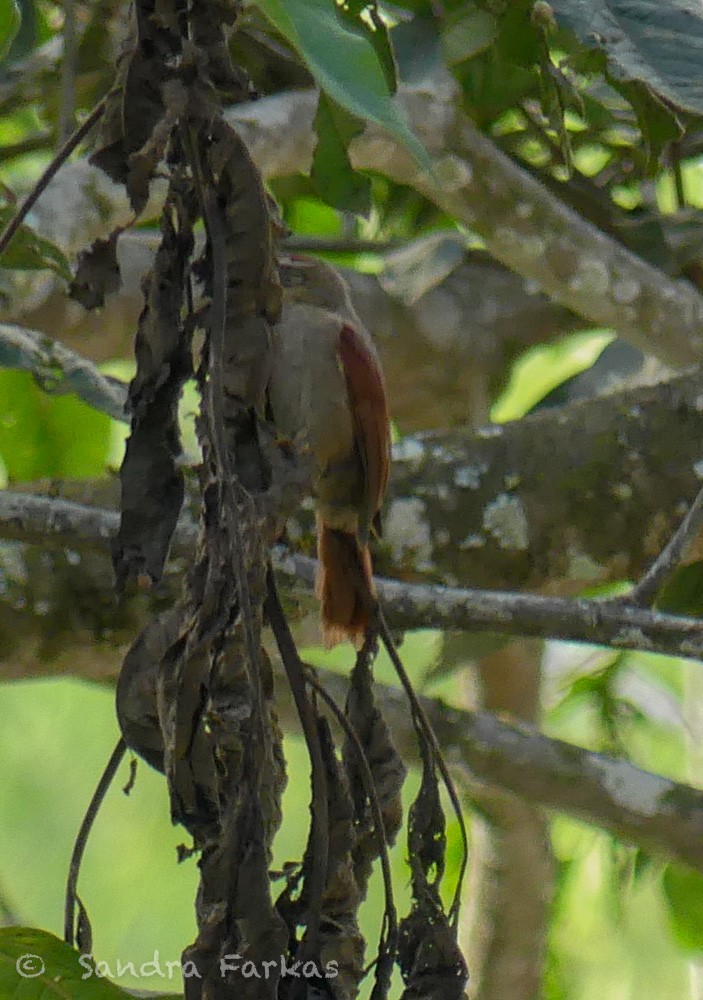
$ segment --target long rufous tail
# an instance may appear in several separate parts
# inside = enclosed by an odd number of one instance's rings
[[[358,650],[363,645],[369,625],[369,599],[375,592],[372,579],[372,565],[368,545],[360,544],[355,534],[331,528],[317,515],[317,530],[319,568],[316,584],[316,594],[321,603],[321,619],[323,640],[327,649],[348,638]]]

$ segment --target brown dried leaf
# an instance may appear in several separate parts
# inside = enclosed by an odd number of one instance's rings
[[[96,239],[89,249],[79,254],[76,274],[69,286],[69,295],[87,310],[91,310],[103,307],[106,295],[119,291],[121,283],[121,276],[116,254],[117,240],[123,229],[119,228],[111,233],[108,239]]]
[[[346,706],[346,715],[362,746],[372,775],[383,819],[386,842],[392,846],[402,823],[402,804],[401,793],[407,770],[392,742],[389,729],[376,704],[373,689],[373,679],[367,659],[360,657],[352,674]],[[375,830],[356,749],[348,739],[343,745],[343,763],[354,805],[356,840],[354,851],[355,877],[364,895],[373,864],[379,855],[378,834]]]
[[[144,576],[153,581],[160,579],[183,498],[183,475],[177,463],[180,447],[177,407],[183,383],[191,373],[190,343],[184,332],[180,316],[187,263],[192,247],[192,220],[180,210],[181,232],[176,232],[168,206],[162,217],[162,239],[152,270],[145,281],[145,305],[140,317],[135,346],[137,372],[129,387],[129,403],[132,413],[132,429],[120,473],[122,489],[120,530],[113,544],[113,561],[119,588],[127,581]]]

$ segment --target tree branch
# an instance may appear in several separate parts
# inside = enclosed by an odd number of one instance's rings
[[[453,83],[444,77],[432,77],[401,93],[413,127],[436,157],[433,176],[422,176],[408,154],[388,135],[370,127],[351,146],[356,168],[380,172],[399,182],[413,186],[482,236],[492,257],[544,289],[552,298],[594,325],[612,327],[638,347],[676,365],[698,360],[703,346],[703,298],[689,282],[672,280],[579,216],[476,130],[457,108]],[[317,98],[314,91],[300,91],[272,96],[231,110],[228,118],[242,134],[265,177],[282,177],[309,170],[315,138],[312,127]],[[84,162],[65,167],[35,209],[37,230],[70,252],[130,220],[126,199]]]
[[[87,404],[118,420],[125,420],[125,406],[127,399],[127,386],[120,381],[104,375],[92,362],[39,332],[15,325],[0,324],[0,367],[24,370],[32,373],[45,391],[54,394],[74,393]]]
[[[400,94],[413,127],[435,158],[433,176],[422,175],[413,159],[390,135],[370,126],[351,146],[351,160],[357,169],[375,171],[416,188],[440,207],[481,235],[491,256],[538,285],[554,299],[597,326],[611,327],[636,346],[675,365],[698,361],[703,347],[703,298],[689,282],[674,281],[576,214],[470,124],[456,107],[453,83],[435,76]],[[312,126],[316,103],[315,93],[299,92],[265,99],[249,107],[238,107],[230,119],[242,132],[254,156],[268,178],[309,170],[314,142]]]
[[[703,869],[703,793],[664,778],[650,775],[625,762],[610,759],[539,735],[532,729],[508,726],[491,716],[453,710],[438,702],[424,703],[448,760],[454,765],[467,768],[471,777],[509,790],[532,804],[566,811],[608,829],[621,838]],[[92,585],[88,566],[92,558],[83,545],[106,551],[107,537],[118,523],[114,511],[93,510],[51,498],[26,497],[0,492],[2,531],[44,539],[42,562],[45,568],[49,555],[47,527],[52,528],[54,542],[76,545],[66,552],[69,565],[82,581],[79,592],[84,618],[79,617],[75,598],[69,593],[67,611],[39,607],[47,592],[36,586],[15,604],[12,586],[8,596],[11,604],[1,604],[3,632],[11,640],[3,673],[9,677],[70,674],[91,679],[115,679],[127,644],[138,627],[133,620],[123,621],[133,610],[117,607],[107,594]],[[639,625],[659,624],[694,638],[700,650],[702,622],[635,609],[582,601],[565,603],[574,613],[567,623],[586,623],[588,614],[603,615],[606,629],[622,628],[623,648],[641,648],[647,632],[638,633]],[[520,611],[533,613],[536,606],[556,608],[550,599],[513,595],[484,595],[468,612],[480,627],[490,612],[495,629],[518,631],[531,623],[517,617],[506,623],[504,599],[532,601]],[[379,686],[379,697],[402,753],[412,760],[416,749],[404,698],[399,690]],[[407,603],[396,610],[393,588],[400,588],[404,601],[414,589],[382,580],[381,595],[390,622],[409,612]],[[313,561],[279,553],[278,570],[289,577],[311,573]],[[194,540],[195,527],[181,524],[177,533],[176,550],[187,554]],[[433,600],[438,592],[432,588],[415,588],[415,596],[425,601],[427,620],[433,621]],[[345,679],[327,674],[323,681],[337,701],[344,698]],[[285,723],[293,719],[293,707],[281,702]],[[60,567],[50,565],[47,571],[61,583]],[[84,617],[92,601],[96,604],[93,621]]]
[[[703,398],[698,370],[665,382],[548,411],[472,434],[456,430],[403,440],[396,450],[378,565],[383,574],[411,579],[429,578],[445,584],[501,590],[548,589],[568,593],[613,580],[637,579],[661,552],[700,489]],[[117,504],[108,480],[101,487],[87,484],[78,488],[85,501],[109,508]],[[310,511],[298,510],[291,524],[291,537],[313,541]],[[690,544],[689,559],[703,558],[703,538]],[[7,524],[17,516],[11,511],[5,519],[4,533],[27,539]],[[72,531],[80,536],[79,523],[94,516],[85,511]],[[101,536],[90,527],[82,544]],[[40,542],[43,530],[39,522],[33,539]],[[60,539],[54,526],[49,533]]]
[[[701,489],[683,519],[681,523],[657,558],[625,598],[627,602],[639,605],[648,605],[653,601],[666,579],[674,571],[685,555],[687,549],[700,530],[703,520],[703,489]]]
[[[533,804],[575,815],[610,831],[620,838],[703,870],[703,792],[640,769],[626,761],[613,759],[540,734],[533,727],[508,725],[492,715],[453,709],[440,701],[427,699],[423,702],[449,764],[465,769],[467,782],[479,781],[508,790]],[[409,759],[412,729],[401,690],[377,685],[378,699],[403,758]],[[325,674],[323,682],[335,699],[340,699],[346,681],[341,677]]]
[[[412,585],[386,579],[376,579],[379,595],[390,625],[404,629],[433,628],[460,630],[490,630],[512,635],[535,636],[674,655],[696,659],[703,656],[703,620],[653,611],[615,601],[581,600],[525,594],[456,589],[427,585]],[[56,498],[0,491],[0,535],[22,541],[103,550],[117,529],[120,518],[117,511],[93,507]],[[292,581],[303,581],[311,590],[314,585],[316,560],[279,551],[274,562],[276,569]],[[196,523],[181,518],[174,537],[173,555],[192,557],[197,532]]]

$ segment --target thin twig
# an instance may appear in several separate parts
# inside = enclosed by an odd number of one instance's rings
[[[703,524],[703,489],[702,487],[679,526],[654,562],[640,579],[632,590],[620,598],[622,602],[640,607],[645,607],[651,604],[666,579],[675,569],[684,555],[687,547]]]
[[[121,737],[113,750],[88,806],[75,841],[70,862],[65,895],[64,928],[64,939],[68,945],[74,945],[75,923],[75,905],[77,898],[77,885],[81,863],[89,835],[98,812],[107,792],[127,749],[126,743]]]
[[[18,210],[13,218],[0,236],[0,256],[6,250],[10,242],[28,214],[60,168],[83,139],[100,119],[105,111],[105,99],[103,98],[95,107],[84,121],[68,139],[54,157]]]
[[[375,608],[375,624],[410,704],[412,713],[419,726],[423,736],[429,741],[436,765],[443,780],[459,825],[462,843],[462,858],[458,878],[449,913],[450,921],[455,923],[458,919],[461,900],[461,892],[469,858],[469,842],[461,804],[454,784],[433,728],[416,693],[396,647],[380,606],[378,603]]]
[[[703,619],[658,611],[613,599],[601,600],[547,596],[526,593],[460,588],[423,584],[409,584],[384,577],[373,580],[391,626],[409,630],[431,628],[459,631],[491,631],[507,635],[528,636],[672,655],[697,661],[703,659]],[[119,514],[113,510],[53,497],[0,489],[0,537],[52,547],[106,552],[119,527]],[[313,590],[317,560],[277,547],[272,554],[277,574]],[[172,555],[191,558],[199,535],[196,523],[185,513],[174,531]]]
[[[281,244],[284,248],[301,252],[347,254],[360,254],[367,253],[380,255],[407,245],[407,242],[399,240],[377,241],[353,237],[322,237],[292,234],[286,237]]]
[[[265,610],[279,650],[297,710],[311,763],[312,802],[311,806],[312,828],[312,869],[310,877],[307,929],[307,946],[312,952],[318,937],[322,897],[326,886],[328,867],[329,837],[328,792],[327,779],[317,722],[307,695],[305,667],[300,658],[278,595],[273,569],[269,563],[267,574],[267,594]]]
[[[686,207],[687,201],[685,185],[682,168],[682,153],[679,141],[671,143],[670,160],[676,198],[677,208],[680,210]]]

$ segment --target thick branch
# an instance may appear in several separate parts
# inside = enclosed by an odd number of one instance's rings
[[[491,255],[519,274],[535,282],[554,299],[598,326],[612,327],[638,347],[676,365],[699,360],[703,347],[703,297],[686,281],[674,281],[575,213],[473,127],[463,114],[455,110],[454,89],[449,81],[432,78],[422,87],[402,94],[412,125],[436,158],[433,176],[422,175],[412,157],[387,134],[371,128],[352,144],[352,161],[358,169],[376,171],[416,188],[454,217],[481,234]],[[240,128],[267,176],[280,176],[309,169],[314,139],[312,127],[316,95],[301,91],[270,98],[248,108],[238,108],[233,120]]]
[[[74,393],[87,404],[119,420],[124,420],[127,397],[127,386],[118,380],[105,375],[90,361],[59,343],[33,330],[11,324],[0,324],[0,367],[18,369],[32,373],[45,391],[55,394]]]
[[[399,628],[435,628],[459,630],[489,630],[515,635],[539,636],[696,658],[703,657],[703,622],[697,619],[658,612],[618,602],[567,599],[523,594],[451,589],[437,586],[413,585],[379,579],[377,583],[380,597],[390,623]],[[5,537],[72,547],[103,548],[117,528],[119,517],[117,512],[54,498],[0,491],[0,531]],[[277,568],[292,580],[302,580],[312,589],[315,572],[315,561],[299,556],[282,555],[276,561]],[[192,556],[196,534],[196,526],[188,520],[180,520],[174,540],[174,554]]]
[[[472,777],[511,791],[534,804],[567,811],[606,828],[622,838],[703,869],[703,793],[641,771],[622,761],[614,761],[539,735],[531,729],[509,727],[492,717],[451,710],[439,703],[426,704],[446,756],[454,765],[468,768]],[[55,609],[39,572],[28,563],[30,586],[19,593],[10,582],[6,603],[0,605],[2,632],[9,640],[2,674],[12,677],[65,674],[115,680],[126,647],[138,629],[134,602],[118,608],[111,602],[107,583],[101,591],[94,554],[82,548],[86,542],[105,551],[107,534],[115,529],[118,517],[113,512],[93,511],[47,498],[24,497],[25,505],[10,494],[0,492],[8,516],[15,532],[45,538],[46,527],[54,527],[55,539],[75,546],[53,556],[45,544],[37,564],[66,591],[66,605]],[[638,624],[657,621],[701,635],[701,623],[648,612],[579,602],[571,606],[578,622],[589,608],[597,617],[604,613],[608,626],[619,619],[626,623],[623,644],[636,647],[646,633],[627,628],[635,612]],[[404,698],[398,690],[379,689],[383,710],[393,725],[401,751],[411,760],[416,750]],[[483,595],[483,610],[492,609],[496,628],[518,630],[519,619],[506,623],[502,595]],[[299,556],[278,561],[285,574],[311,569]],[[180,528],[176,543],[187,553],[194,538],[193,527]],[[344,679],[331,676],[324,678],[336,700],[343,700]],[[395,612],[392,586],[381,595],[391,620]],[[6,565],[21,563],[21,553],[16,551]],[[284,719],[293,727],[292,708],[284,710]],[[432,590],[427,589],[427,607],[431,610]]]
[[[585,586],[641,576],[671,537],[700,487],[703,428],[703,393],[698,370],[667,382],[554,410],[471,434],[457,431],[404,440],[397,450],[378,563],[384,574],[494,590],[551,589],[572,594]],[[310,515],[300,511],[293,527],[294,537],[311,537]],[[12,523],[18,515],[9,509],[2,532],[26,539]],[[64,544],[79,544],[82,529],[69,527]],[[27,522],[25,527],[38,541],[45,527]],[[702,557],[700,540],[693,542],[690,559]],[[88,500],[109,507],[114,503],[107,488],[106,499]],[[90,529],[82,544],[99,536]]]
[[[488,713],[474,713],[453,709],[434,699],[424,703],[449,764],[466,769],[467,781],[479,781],[511,791],[530,803],[576,815],[613,832],[617,837],[703,869],[703,792],[639,769],[624,760],[616,760],[543,736],[530,726],[509,726]],[[404,759],[411,753],[412,733],[405,701],[399,689],[378,686],[379,700]],[[326,675],[324,683],[336,698],[343,697],[344,679]]]
[[[401,95],[413,126],[437,160],[432,177],[422,176],[408,154],[384,133],[370,128],[353,144],[352,155],[357,168],[381,172],[398,182],[412,185],[483,237],[490,254],[509,268],[543,288],[555,300],[596,326],[611,326],[642,349],[676,365],[698,360],[703,346],[703,297],[688,282],[672,280],[573,212],[487,138],[475,130],[456,107],[454,86],[448,78],[430,78]],[[35,209],[37,229],[70,252],[130,219],[125,197],[82,161],[62,170]],[[312,126],[317,98],[313,91],[300,91],[267,98],[231,111],[230,119],[243,135],[265,177],[283,177],[309,169],[314,142]]]

